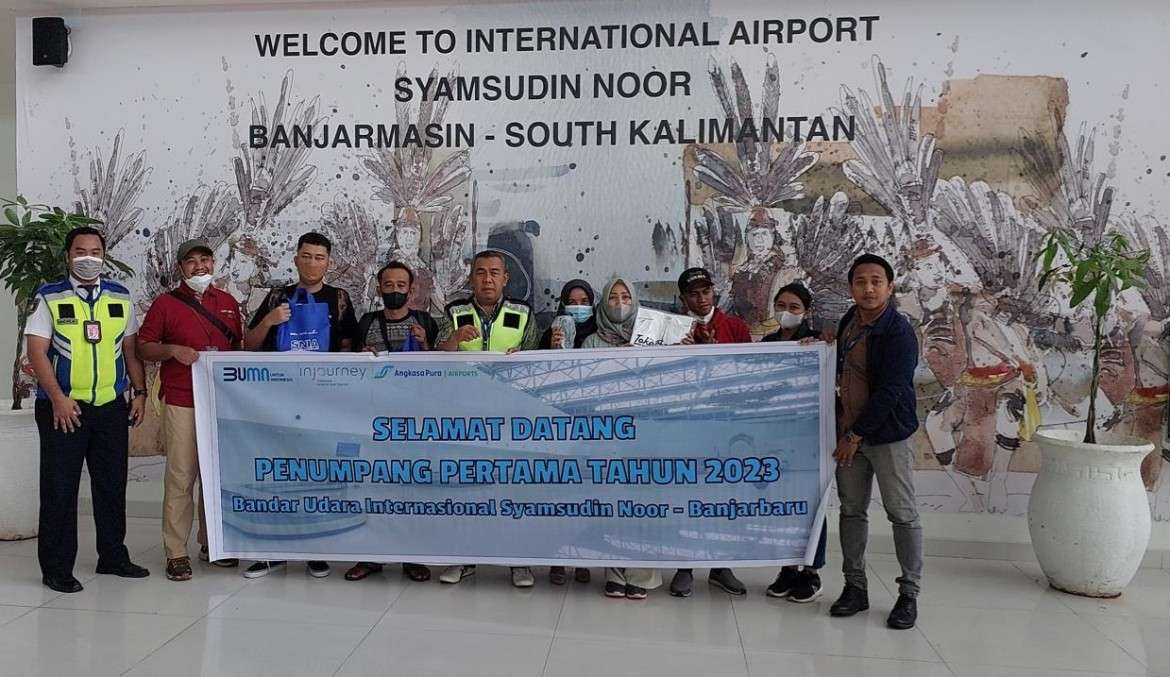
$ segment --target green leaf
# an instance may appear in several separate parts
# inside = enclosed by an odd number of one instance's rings
[[[1082,282],[1073,285],[1072,295],[1070,302],[1070,307],[1077,307],[1094,291],[1095,287],[1093,284]]]
[[[12,207],[8,207],[4,209],[4,214],[9,223],[16,224],[20,224],[21,222],[16,210]]]
[[[1112,280],[1108,278],[1103,278],[1097,286],[1094,302],[1094,311],[1098,317],[1105,317],[1112,305],[1114,288],[1113,290]]]

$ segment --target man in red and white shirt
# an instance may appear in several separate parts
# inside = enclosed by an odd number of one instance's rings
[[[186,546],[194,516],[194,485],[199,476],[191,366],[199,357],[199,351],[224,351],[240,349],[243,332],[238,302],[228,293],[213,286],[214,257],[210,246],[203,240],[189,240],[178,248],[178,262],[182,280],[176,289],[161,295],[153,301],[138,332],[138,351],[143,360],[161,362],[159,374],[164,409],[163,416],[164,446],[167,458],[164,485],[163,538],[167,561],[166,572],[168,579],[176,581],[190,580],[192,571]],[[208,553],[204,509],[200,500],[198,541],[201,559],[208,560]],[[218,560],[214,565],[229,567],[238,566],[238,560]]]
[[[752,339],[748,326],[742,319],[729,315],[716,306],[716,298],[713,278],[706,269],[696,267],[685,270],[678,279],[679,294],[688,314],[696,320],[696,324],[682,343],[687,345],[698,344],[751,343]],[[708,579],[710,584],[730,594],[740,596],[746,594],[747,589],[730,568],[711,568]],[[689,597],[692,593],[693,569],[678,569],[669,587],[671,595],[678,597]]]

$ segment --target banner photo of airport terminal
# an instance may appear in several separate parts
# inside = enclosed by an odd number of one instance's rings
[[[1030,438],[1035,427],[1083,426],[1088,400],[1091,335],[1087,312],[1070,312],[1065,290],[1038,291],[1035,250],[1052,227],[1074,228],[1091,241],[1118,230],[1152,252],[1146,290],[1130,290],[1111,317],[1101,388],[1103,425],[1156,443],[1142,470],[1156,520],[1170,519],[1170,488],[1164,478],[1170,312],[1170,136],[1164,120],[1170,101],[1160,70],[1170,59],[1165,33],[1170,7],[1150,0],[1118,14],[1107,3],[832,3],[733,0],[570,1],[418,3],[373,7],[95,13],[69,17],[73,53],[65,69],[31,66],[30,19],[18,19],[18,189],[35,201],[75,205],[105,222],[114,255],[137,271],[127,282],[142,308],[174,282],[173,257],[177,243],[198,235],[215,245],[220,284],[253,310],[270,287],[292,280],[292,247],[300,233],[318,229],[336,242],[331,283],[349,289],[361,311],[378,307],[372,276],[389,258],[407,262],[419,275],[411,306],[436,312],[464,292],[469,255],[488,246],[508,253],[511,296],[527,300],[548,320],[563,282],[583,277],[598,288],[616,274],[635,281],[646,306],[677,311],[677,274],[690,265],[711,270],[723,308],[744,318],[757,336],[773,330],[771,296],[782,284],[801,279],[812,289],[819,323],[832,324],[850,305],[845,273],[853,256],[870,250],[895,262],[898,307],[916,326],[922,351],[917,378],[921,431],[913,438],[921,509],[1023,515],[1040,456]]]

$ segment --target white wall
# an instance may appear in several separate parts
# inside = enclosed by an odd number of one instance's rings
[[[10,196],[16,192],[16,128],[15,111],[16,107],[15,80],[15,21],[11,12],[1,12],[0,17],[0,195]],[[7,292],[0,291],[0,373],[7,373],[14,357],[15,346],[11,338],[16,330],[16,316],[12,298]],[[0,394],[0,400],[8,397],[6,388]]]

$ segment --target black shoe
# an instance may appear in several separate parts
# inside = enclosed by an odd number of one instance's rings
[[[708,580],[709,584],[721,589],[729,594],[739,596],[746,595],[747,590],[743,583],[736,578],[732,570],[728,568],[713,568],[710,572]]]
[[[799,580],[800,571],[795,566],[785,566],[781,570],[772,584],[766,590],[767,596],[775,598],[787,598]]]
[[[574,580],[578,583],[589,583],[591,579],[590,569],[584,567],[579,567],[575,569],[574,576]]]
[[[869,609],[869,605],[867,592],[851,584],[846,585],[839,598],[830,608],[830,615],[836,617],[848,617]]]
[[[645,600],[648,594],[646,589],[640,587],[626,584],[625,589],[625,595],[627,599],[634,600]]]
[[[150,576],[150,571],[144,568],[127,561],[116,565],[108,565],[98,564],[96,571],[97,574],[108,574],[126,578],[144,578]]]
[[[814,570],[807,569],[799,572],[797,583],[792,589],[788,598],[789,601],[797,603],[810,603],[820,598],[822,594],[822,584],[818,573]]]
[[[693,573],[691,569],[684,570],[680,569],[675,574],[670,585],[670,595],[677,597],[688,597],[692,595],[693,581]]]
[[[893,609],[890,613],[887,620],[887,626],[893,629],[897,629],[901,630],[910,629],[915,626],[917,617],[917,606],[915,598],[904,595],[900,595]]]
[[[329,576],[331,572],[329,564],[323,561],[308,561],[306,565],[306,570],[309,575],[316,578],[321,578]]]
[[[61,577],[51,576],[46,576],[43,576],[43,584],[54,591],[62,593],[76,593],[83,590],[83,586],[77,579],[70,575]]]
[[[626,586],[620,583],[610,581],[605,584],[604,593],[607,597],[616,598],[624,598],[626,595]]]
[[[567,573],[565,567],[561,566],[555,566],[550,568],[549,577],[551,584],[560,586],[565,584],[567,581]]]

